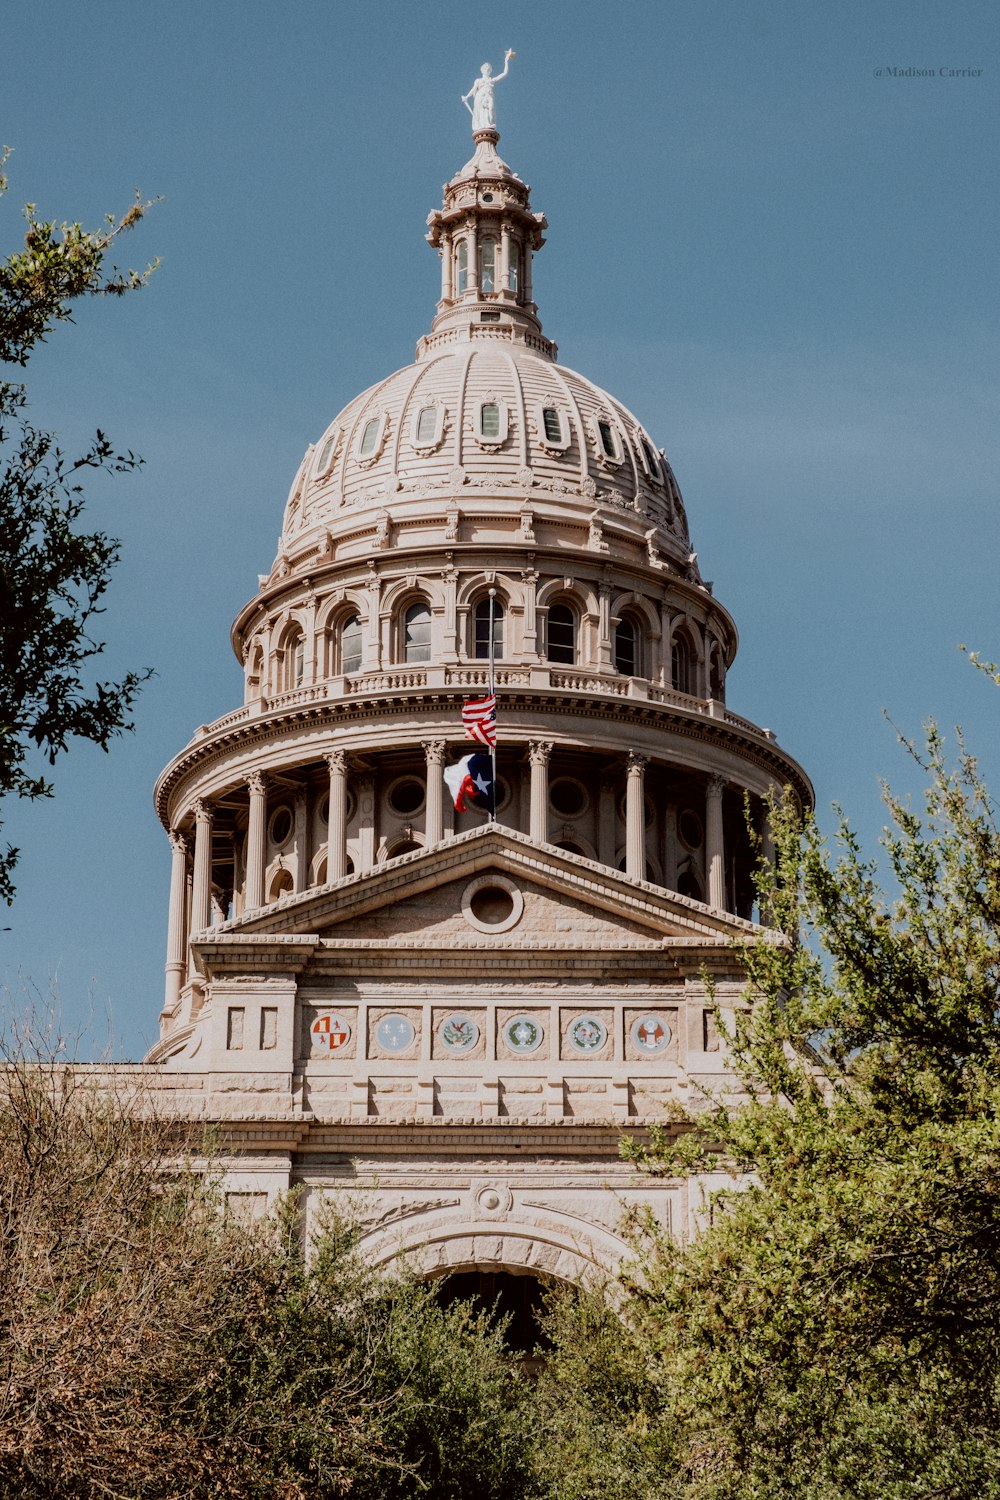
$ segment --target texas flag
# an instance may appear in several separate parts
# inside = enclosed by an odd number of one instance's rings
[[[495,812],[493,771],[490,754],[482,752],[476,752],[443,769],[443,775],[453,799],[456,811],[464,812],[471,808],[491,814]]]

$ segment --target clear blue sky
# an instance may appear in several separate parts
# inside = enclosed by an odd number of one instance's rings
[[[41,0],[6,10],[0,137],[14,148],[0,237],[4,253],[21,241],[20,203],[93,225],[141,192],[164,199],[122,250],[129,264],[162,258],[149,289],[122,302],[91,303],[36,356],[28,372],[33,418],[74,448],[98,425],[146,459],[143,473],[91,486],[90,522],[123,538],[124,553],[103,621],[109,672],[150,665],[158,672],[138,706],[137,731],[106,754],[78,745],[57,769],[52,803],[6,808],[7,835],[22,846],[18,898],[0,940],[5,982],[57,988],[69,1030],[96,1023],[81,1051],[102,1048],[109,1019],[117,1053],[136,1057],[154,1040],[162,992],[169,852],[149,798],[157,773],[194,730],[240,702],[241,674],[227,641],[231,620],[272,560],[288,487],[303,451],[354,393],[410,359],[437,297],[437,259],[423,242],[425,216],[469,151],[468,118],[459,101],[484,60],[519,52],[497,96],[503,155],[528,182],[551,227],[534,282],[544,324],[565,362],[617,393],[665,447],[679,477],[703,571],[738,622],[743,645],[729,684],[732,707],[772,729],[813,776],[822,815],[838,800],[874,850],[882,823],[878,777],[916,786],[881,710],[913,734],[927,717],[962,724],[997,787],[1000,697],[956,652],[960,641],[999,656],[996,380],[1000,24],[994,3],[790,3],[550,0],[490,6],[349,0],[175,0],[169,5]],[[980,77],[943,77],[939,69],[979,69]]]

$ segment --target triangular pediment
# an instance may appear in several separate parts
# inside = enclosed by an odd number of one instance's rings
[[[308,936],[325,942],[396,946],[418,941],[448,947],[481,947],[484,939],[499,946],[667,947],[721,948],[734,939],[751,942],[762,930],[741,919],[653,885],[634,881],[617,871],[498,825],[486,825],[437,845],[390,860],[372,870],[292,896],[212,930],[213,942],[231,936],[291,940]],[[511,921],[504,916],[504,889],[513,891]]]

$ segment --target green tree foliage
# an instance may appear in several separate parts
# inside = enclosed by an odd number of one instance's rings
[[[51,433],[37,429],[26,419],[26,389],[20,381],[0,380],[0,795],[34,798],[51,795],[51,783],[32,766],[32,751],[51,765],[74,737],[108,748],[110,741],[129,726],[133,701],[148,673],[129,672],[119,681],[90,681],[87,668],[104,648],[90,633],[119,555],[119,542],[102,532],[86,532],[80,525],[84,507],[82,479],[88,471],[127,472],[142,462],[131,453],[118,453],[100,430],[87,451],[72,459],[61,453]],[[143,285],[149,273],[105,271],[105,260],[115,239],[141,219],[145,205],[137,201],[120,220],[110,219],[99,232],[39,219],[32,204],[24,210],[28,225],[24,248],[0,263],[0,363],[22,369],[33,350],[60,321],[70,319],[75,301],[93,295],[120,295]],[[10,904],[14,893],[12,873],[19,851],[9,846],[0,852],[0,896]],[[0,174],[0,195],[6,190],[6,179]]]
[[[842,823],[832,854],[811,822],[803,829],[777,810],[778,870],[765,892],[779,940],[745,949],[749,1008],[729,1024],[732,1056],[746,1095],[740,1108],[720,1104],[637,1154],[650,1170],[677,1175],[730,1164],[734,1186],[716,1197],[708,1230],[686,1248],[658,1237],[626,1298],[620,1346],[605,1342],[601,1359],[582,1359],[578,1310],[554,1318],[558,1350],[540,1394],[550,1410],[561,1410],[560,1500],[627,1494],[619,1472],[632,1466],[635,1495],[724,1500],[975,1500],[1000,1495],[1000,1042],[1000,850],[993,807],[970,755],[951,768],[934,728],[920,759],[929,780],[922,810],[886,793],[891,822],[883,840],[896,894],[887,897],[851,830]],[[580,1445],[594,1411],[611,1431],[601,1404],[615,1387],[623,1391],[618,1443]],[[657,1473],[650,1474],[649,1431],[658,1426]],[[574,1417],[567,1414],[574,1369],[578,1375]]]
[[[443,1311],[429,1290],[404,1280],[385,1280],[358,1260],[352,1226],[328,1216],[305,1256],[297,1203],[289,1198],[275,1219],[248,1226],[227,1218],[212,1179],[212,1152],[191,1130],[156,1117],[130,1075],[71,1065],[15,1038],[0,1069],[0,1498],[6,1500],[79,1500],[84,1497],[184,1500],[230,1495],[246,1500],[309,1500],[345,1496],[387,1500],[518,1500],[529,1493],[532,1426],[524,1411],[530,1389],[517,1377],[498,1331],[460,1307]]]

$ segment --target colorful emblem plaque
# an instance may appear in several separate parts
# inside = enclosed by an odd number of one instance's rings
[[[663,1051],[670,1041],[671,1031],[662,1018],[652,1013],[640,1017],[632,1024],[631,1035],[633,1042],[640,1053],[655,1054]]]
[[[503,1037],[510,1050],[516,1053],[525,1054],[535,1051],[539,1046],[543,1038],[543,1031],[540,1023],[530,1016],[521,1014],[513,1017],[504,1024]]]
[[[409,1048],[415,1037],[415,1029],[408,1017],[398,1013],[392,1013],[382,1017],[376,1024],[374,1033],[377,1044],[386,1052],[399,1053]]]
[[[443,1044],[452,1054],[463,1054],[469,1052],[477,1045],[480,1033],[479,1026],[471,1017],[462,1013],[452,1013],[445,1020],[440,1029],[440,1036]]]
[[[333,1053],[343,1049],[351,1039],[351,1027],[342,1015],[335,1013],[328,1013],[317,1016],[311,1024],[310,1033],[315,1047]]]
[[[592,1015],[585,1015],[575,1019],[571,1024],[568,1032],[569,1040],[574,1049],[582,1053],[594,1053],[602,1048],[607,1040],[607,1028],[600,1019]]]

